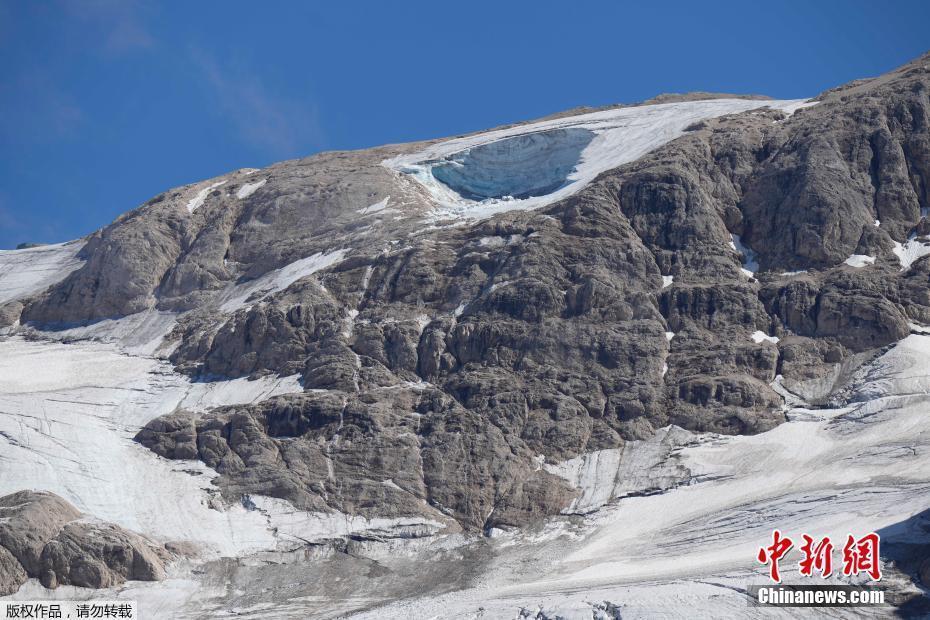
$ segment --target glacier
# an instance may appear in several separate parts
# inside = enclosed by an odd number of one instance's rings
[[[714,99],[623,107],[529,123],[435,143],[422,150],[385,159],[381,164],[398,174],[413,179],[427,192],[436,205],[429,218],[435,221],[454,219],[482,219],[505,211],[537,209],[575,193],[603,172],[630,162],[684,134],[689,126],[709,118],[764,108],[780,110],[789,114],[816,103],[809,100]]]
[[[72,241],[66,243],[47,245],[18,250],[0,250],[0,304],[24,298],[39,292],[64,279],[67,275],[81,266],[84,262],[78,255],[84,244],[80,241]]]

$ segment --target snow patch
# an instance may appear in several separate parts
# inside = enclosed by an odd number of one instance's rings
[[[509,285],[512,282],[508,280],[503,280],[505,281],[496,282],[491,285],[488,289],[488,293],[493,292],[498,289]]]
[[[595,451],[555,464],[542,464],[545,470],[564,479],[581,493],[564,512],[569,513],[589,513],[620,497],[631,494],[670,488],[687,479],[690,473],[667,458],[674,449],[691,439],[692,433],[675,426],[670,426],[660,430],[648,440],[627,442],[622,448]]]
[[[754,342],[758,344],[766,341],[775,344],[779,343],[779,338],[774,336],[770,336],[759,330],[757,330],[751,334],[751,338]]]
[[[197,411],[204,411],[214,408],[234,404],[251,404],[260,402],[272,397],[286,394],[303,392],[299,374],[282,377],[271,375],[252,380],[246,377],[222,381],[202,382],[192,382],[178,406],[182,408]]]
[[[743,265],[741,269],[742,273],[748,277],[752,278],[759,268],[756,253],[742,242],[740,235],[735,234],[731,234],[730,247],[742,255],[743,259]]]
[[[429,325],[432,320],[428,315],[424,314],[420,314],[415,317],[415,320],[418,326],[420,333],[425,329],[425,327]]]
[[[254,280],[233,286],[222,296],[221,311],[229,313],[245,307],[270,295],[286,289],[295,282],[305,277],[327,268],[341,261],[350,250],[344,249],[327,252],[319,252],[305,258],[293,262],[281,268],[273,270]]]
[[[876,257],[867,255],[853,254],[844,261],[845,264],[856,268],[861,268],[875,263]]]
[[[104,319],[90,324],[67,329],[52,331],[44,331],[34,330],[30,327],[20,328],[17,333],[65,343],[81,340],[89,340],[118,345],[122,351],[135,355],[151,356],[155,355],[167,357],[171,353],[163,348],[165,337],[169,335],[177,323],[177,314],[170,312],[149,309],[144,311],[116,319]]]
[[[668,287],[672,285],[674,281],[674,277],[670,275],[663,275],[662,278],[663,283],[662,286],[663,289]]]
[[[201,206],[202,206],[209,193],[214,189],[226,183],[228,181],[224,180],[212,184],[201,190],[188,202],[187,207],[188,211],[192,213]]]
[[[914,234],[903,244],[895,241],[893,251],[898,258],[901,265],[901,270],[903,271],[909,268],[915,262],[924,256],[930,254],[930,242],[919,241]]]
[[[819,104],[819,101],[807,100],[795,100],[777,108],[791,115],[798,111],[798,110],[814,106]]]
[[[267,179],[263,179],[253,183],[247,183],[242,185],[238,190],[236,194],[237,198],[242,199],[246,198],[251,195],[260,188],[266,184]]]
[[[380,201],[367,207],[362,208],[357,210],[357,213],[364,215],[368,215],[382,211],[386,209],[388,205],[390,200],[390,195]]]
[[[437,533],[446,526],[442,523],[421,517],[379,518],[367,518],[334,511],[327,513],[318,512],[314,513],[299,510],[283,499],[261,496],[249,496],[251,507],[266,516],[280,538],[291,541],[298,544],[364,533],[390,533],[400,537],[425,536]]]

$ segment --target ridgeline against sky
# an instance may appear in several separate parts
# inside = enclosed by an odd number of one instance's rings
[[[902,1],[893,12],[869,2],[771,2],[757,6],[724,1],[702,8],[687,2],[633,3],[475,2],[468,11],[427,2],[294,4],[260,7],[250,2],[152,3],[97,0],[74,2],[0,3],[0,53],[4,62],[0,96],[0,249],[22,242],[57,242],[84,235],[164,189],[233,170],[334,149],[349,149],[463,133],[580,106],[642,100],[662,92],[695,90],[764,94],[780,98],[808,97],[848,79],[885,72],[926,51],[930,3]]]

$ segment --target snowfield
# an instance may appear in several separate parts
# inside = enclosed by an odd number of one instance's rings
[[[40,246],[21,250],[0,250],[0,304],[10,301],[24,298],[44,290],[62,280],[70,273],[80,267],[84,262],[76,256],[85,245],[80,240],[66,243]]]
[[[186,403],[198,406],[209,396],[209,388],[190,383],[154,359],[123,355],[108,345],[89,343],[69,345],[12,339],[0,342],[0,447],[4,462],[0,472],[0,496],[22,489],[48,490],[58,494],[91,515],[162,539],[199,541],[215,553],[236,554],[274,546],[275,541],[262,516],[239,507],[225,512],[208,507],[210,480],[215,474],[199,463],[161,460],[131,439],[146,421]],[[227,404],[250,401],[275,387],[259,382],[252,386],[239,385],[239,390],[226,390]]]
[[[844,261],[845,264],[856,268],[861,268],[875,263],[876,257],[867,255],[853,254]]]
[[[318,515],[297,512],[280,500],[258,500],[253,506],[225,506],[216,499],[210,480],[217,474],[198,461],[172,461],[160,458],[131,439],[151,419],[181,408],[199,411],[218,406],[256,402],[280,394],[303,391],[297,376],[195,383],[173,371],[169,363],[153,358],[127,354],[112,345],[94,342],[66,344],[9,338],[0,340],[0,496],[27,488],[54,492],[89,514],[164,541],[192,541],[199,545],[205,557],[244,555],[293,545],[293,522],[316,523],[315,530],[305,527],[303,539],[351,534],[371,528],[384,529],[419,526],[436,529],[433,523],[407,520],[399,524],[385,519],[374,522],[338,514]]]
[[[706,119],[766,107],[790,113],[816,103],[804,100],[711,99],[707,100],[625,107],[531,123],[436,143],[418,152],[400,155],[384,161],[383,165],[400,174],[408,175],[423,186],[437,205],[430,218],[436,221],[461,218],[478,219],[514,209],[536,209],[575,193],[601,173],[634,160],[682,135],[689,126]]]
[[[685,617],[700,618],[795,617],[787,611],[748,607],[746,586],[766,583],[765,569],[754,558],[776,527],[796,539],[805,532],[842,541],[849,531],[858,535],[893,527],[926,510],[930,501],[930,335],[914,333],[860,371],[832,408],[813,409],[789,393],[789,422],[757,436],[696,435],[670,426],[651,439],[543,466],[583,492],[566,513],[535,532],[493,532],[493,538],[442,536],[370,547],[369,553],[417,559],[425,572],[438,549],[490,548],[494,552],[475,585],[449,592],[410,591],[394,600],[333,601],[284,598],[236,611],[246,618],[281,612],[283,617],[305,617],[309,608],[328,618],[360,607],[374,607],[352,618],[518,618],[521,609],[567,618],[612,618],[603,610],[618,609],[624,618]],[[428,536],[438,531],[441,524],[305,514],[276,499],[252,497],[249,506],[211,507],[210,471],[198,463],[163,461],[131,441],[132,434],[148,419],[176,407],[246,402],[297,387],[289,378],[258,382],[235,381],[223,386],[191,384],[159,360],[127,355],[101,343],[61,344],[8,339],[0,343],[0,494],[28,487],[54,491],[88,512],[163,540],[194,540],[207,549],[206,556],[228,555],[247,558],[274,549],[277,561],[292,562],[280,554],[301,539],[345,536],[358,531],[394,529]],[[232,594],[196,570],[196,564],[179,563],[162,583],[131,583],[101,593],[69,587],[49,592],[31,580],[17,598],[123,598],[180,618],[203,616],[206,598]],[[797,573],[797,551],[780,564],[787,583],[802,582]],[[831,617],[882,617],[867,610],[833,610]],[[908,588],[886,565],[886,584]],[[911,542],[930,541],[930,532],[908,533]]]

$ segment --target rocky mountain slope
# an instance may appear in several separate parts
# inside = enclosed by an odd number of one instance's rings
[[[930,100],[930,55],[888,74],[839,87],[808,101],[666,96],[655,103],[565,114],[452,139],[324,154],[254,170],[248,169],[165,192],[80,242],[0,253],[0,327],[11,374],[47,354],[65,360],[94,352],[114,370],[76,382],[20,377],[6,379],[1,442],[27,464],[2,465],[0,492],[21,491],[25,482],[61,495],[81,510],[165,542],[191,539],[203,547],[188,558],[243,557],[287,543],[287,551],[335,537],[478,540],[597,510],[624,497],[664,491],[700,480],[677,452],[705,437],[770,434],[791,418],[792,408],[833,406],[852,380],[930,319]],[[94,433],[100,466],[132,460],[143,472],[155,467],[205,503],[203,523],[221,513],[252,539],[157,522],[154,503],[130,515],[50,471],[75,469],[29,447],[59,436],[74,412],[35,398],[50,390],[106,431]],[[916,509],[922,492],[911,485],[907,505]],[[194,484],[185,469],[210,477]]]
[[[127,579],[153,581],[164,579],[164,563],[171,556],[165,549],[115,525],[82,520],[80,512],[56,495],[45,492],[22,491],[0,498],[0,594],[12,594],[30,577],[39,578],[43,586],[53,589],[61,585],[73,585],[91,588],[103,588],[122,583]]]

